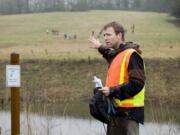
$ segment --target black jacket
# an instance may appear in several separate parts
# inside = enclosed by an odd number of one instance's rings
[[[121,100],[122,100],[133,97],[135,95],[139,92],[141,91],[144,86],[145,82],[145,78],[144,65],[142,58],[135,52],[131,55],[128,67],[129,81],[129,82],[122,85],[119,85],[114,87],[110,87],[110,97],[115,97],[120,99]],[[141,52],[138,45],[132,43],[132,42],[128,42],[124,44],[120,44],[119,48],[115,50],[114,49],[106,48],[105,46],[101,46],[98,50],[108,62],[109,64],[110,65],[113,59],[114,59],[117,54],[125,50],[125,49],[132,48],[136,50],[137,52],[141,53]],[[123,108],[119,108],[117,109],[121,112],[125,112],[127,115],[128,113],[128,119],[134,120],[138,122],[143,124],[144,120],[144,107],[137,107],[133,108],[129,108],[127,109]]]

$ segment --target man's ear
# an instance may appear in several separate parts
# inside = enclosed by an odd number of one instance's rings
[[[117,34],[118,38],[122,40],[122,33],[121,32]]]

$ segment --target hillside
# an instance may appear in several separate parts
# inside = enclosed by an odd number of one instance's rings
[[[180,27],[179,27],[173,23],[176,19],[164,13],[140,12],[114,11],[91,11],[87,12],[55,12],[49,13],[27,14],[16,15],[0,16],[0,49],[1,59],[6,59],[12,51],[20,53],[23,59],[36,58],[40,58],[47,59],[45,58],[60,59],[66,57],[79,58],[86,58],[90,55],[97,58],[99,56],[93,50],[89,49],[88,39],[93,30],[97,36],[103,25],[111,21],[117,21],[123,24],[127,30],[126,37],[126,41],[132,41],[136,42],[140,44],[143,51],[143,55],[148,58],[167,58],[171,57],[172,58],[180,56],[179,49],[180,51]],[[135,25],[135,33],[133,34],[130,29],[133,24]],[[70,39],[64,39],[64,34],[66,34]],[[72,39],[76,35],[77,39]],[[102,35],[101,38],[102,41]]]

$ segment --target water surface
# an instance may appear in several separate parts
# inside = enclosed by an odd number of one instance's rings
[[[25,105],[22,107],[20,125],[21,123],[21,134],[24,135],[106,135],[106,125],[96,120],[89,115],[88,103],[79,103],[77,104],[36,104],[27,106]],[[146,116],[144,125],[140,125],[140,135],[180,135],[180,122],[179,115],[180,111],[179,108],[172,108],[161,106],[150,105],[146,105],[145,112],[145,116]],[[11,117],[9,109],[2,108],[0,112],[0,124],[2,135],[10,135],[11,131],[10,124],[11,126],[10,119]]]

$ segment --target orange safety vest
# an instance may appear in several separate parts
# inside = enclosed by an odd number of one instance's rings
[[[124,83],[128,83],[129,81],[128,68],[130,57],[131,56],[133,52],[137,52],[133,49],[127,49],[121,52],[115,57],[110,66],[107,73],[106,84],[107,87],[111,87],[124,84]],[[123,107],[127,108],[134,107],[143,107],[144,105],[144,97],[145,87],[143,87],[143,89],[137,94],[134,97],[122,100],[122,101],[116,98],[114,98],[115,101],[118,107]]]

